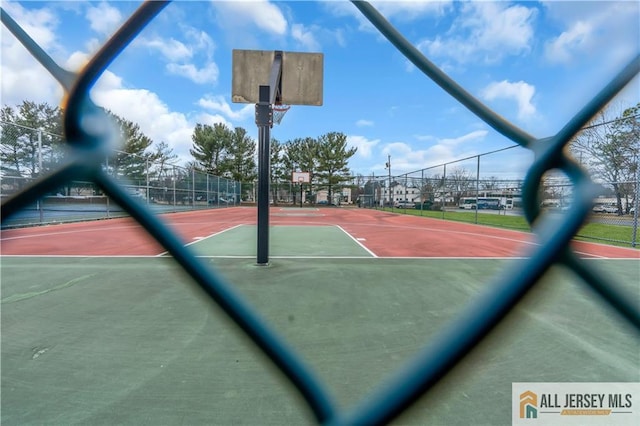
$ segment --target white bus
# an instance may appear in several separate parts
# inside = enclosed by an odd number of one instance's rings
[[[459,204],[459,208],[472,210],[474,209],[483,210],[481,209],[490,210],[499,210],[505,208],[505,205],[501,203],[501,198],[493,197],[461,197]]]

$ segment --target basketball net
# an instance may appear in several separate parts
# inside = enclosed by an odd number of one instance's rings
[[[272,119],[274,124],[280,124],[284,116],[287,112],[290,109],[291,105],[281,104],[277,105],[273,105],[272,108]]]

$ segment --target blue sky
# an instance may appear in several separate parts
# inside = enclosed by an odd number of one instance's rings
[[[349,144],[359,150],[349,163],[353,173],[386,175],[385,163],[389,154],[394,175],[514,145],[452,99],[414,67],[379,34],[349,2],[270,1],[178,1],[168,5],[107,70],[92,92],[93,101],[140,125],[155,142],[166,141],[183,162],[190,159],[191,135],[195,124],[225,123],[230,127],[242,126],[257,140],[253,105],[231,103],[231,49],[247,49],[316,52],[324,53],[324,106],[293,106],[280,125],[273,128],[271,136],[283,142],[300,137],[316,137],[333,130],[347,134]],[[541,137],[555,133],[609,79],[640,50],[639,5],[638,1],[547,1],[507,2],[392,1],[372,3],[424,54],[479,99],[528,132]],[[2,7],[61,65],[71,70],[78,69],[140,4],[136,2],[2,2]],[[62,94],[60,87],[2,27],[2,105],[16,105],[25,100],[59,104]],[[483,175],[504,176],[520,175],[531,157],[523,150],[512,150],[500,156],[483,158]],[[618,111],[640,102],[638,77],[611,105]]]

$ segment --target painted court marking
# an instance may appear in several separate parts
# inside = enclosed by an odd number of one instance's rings
[[[378,256],[369,249],[357,239],[340,226],[338,225],[334,225],[343,232],[357,244],[374,258],[378,258]]]
[[[240,224],[234,226],[214,233],[208,236],[204,237],[193,237],[194,241],[191,242],[184,245],[186,247],[197,243],[216,236],[232,230],[244,225]],[[170,253],[167,251],[165,251],[155,256],[158,257],[164,256]]]

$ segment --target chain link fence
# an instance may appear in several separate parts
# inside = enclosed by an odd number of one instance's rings
[[[90,182],[131,215],[166,249],[199,286],[275,364],[298,390],[319,422],[333,425],[384,424],[396,418],[429,391],[502,321],[512,309],[540,280],[552,266],[564,266],[580,279],[633,326],[640,330],[640,312],[634,297],[630,297],[611,276],[600,271],[596,266],[579,258],[569,244],[589,217],[597,191],[587,172],[566,155],[565,148],[580,129],[639,73],[640,55],[636,56],[581,109],[567,123],[555,136],[539,139],[508,122],[481,103],[434,65],[410,43],[372,6],[365,2],[353,2],[357,9],[410,61],[436,84],[490,126],[519,145],[536,152],[536,158],[530,165],[521,187],[523,214],[535,233],[538,244],[529,251],[526,259],[498,275],[450,327],[440,330],[432,345],[427,346],[393,379],[368,396],[355,408],[345,411],[333,402],[327,389],[303,361],[232,287],[211,267],[185,249],[181,240],[144,204],[135,202],[131,193],[104,165],[107,143],[113,136],[105,126],[107,115],[86,96],[97,78],[146,25],[160,13],[167,2],[144,2],[77,75],[58,66],[3,9],[2,22],[60,83],[68,94],[64,118],[65,141],[71,150],[51,173],[18,190],[2,204],[2,223],[41,198],[72,182]],[[558,218],[545,213],[539,204],[545,175],[552,170],[560,170],[571,183],[571,204]],[[420,181],[433,187],[424,194],[445,207],[461,194],[449,194],[445,187],[452,173],[442,165],[419,177]],[[404,175],[404,185],[415,184],[418,174]],[[382,181],[372,180],[369,186],[374,198],[376,185],[382,190]],[[388,188],[391,197],[392,185],[391,178]]]
[[[100,168],[119,183],[131,197],[138,200],[156,213],[163,213],[234,206],[240,205],[241,200],[251,198],[251,186],[243,185],[239,182],[161,161],[154,161],[150,155],[136,155],[120,151],[110,151],[100,164]],[[39,177],[52,172],[64,162],[66,148],[63,137],[43,130],[27,127],[14,123],[0,122],[0,137],[4,159],[16,158],[13,162],[5,161],[1,167],[0,196],[3,201],[18,193],[36,181]],[[125,216],[129,214],[95,183],[88,180],[71,180],[48,191],[17,214],[2,223],[3,228],[108,218]]]
[[[462,159],[399,175],[368,176],[363,185],[358,187],[358,197],[356,203],[361,207],[387,210],[449,220],[453,220],[530,231],[531,227],[525,218],[523,199],[524,178],[517,173],[505,169],[505,164],[513,163],[519,157],[522,165],[531,163],[533,155],[517,146],[512,147]],[[637,247],[639,187],[637,177],[635,181],[613,182],[601,182],[592,199],[593,206],[585,226],[577,234],[577,238],[627,245]],[[543,177],[537,196],[539,207],[549,214],[561,214],[570,209],[573,201],[573,185],[563,173],[549,172]],[[517,150],[523,155],[512,155]],[[507,152],[509,160],[505,160]]]

